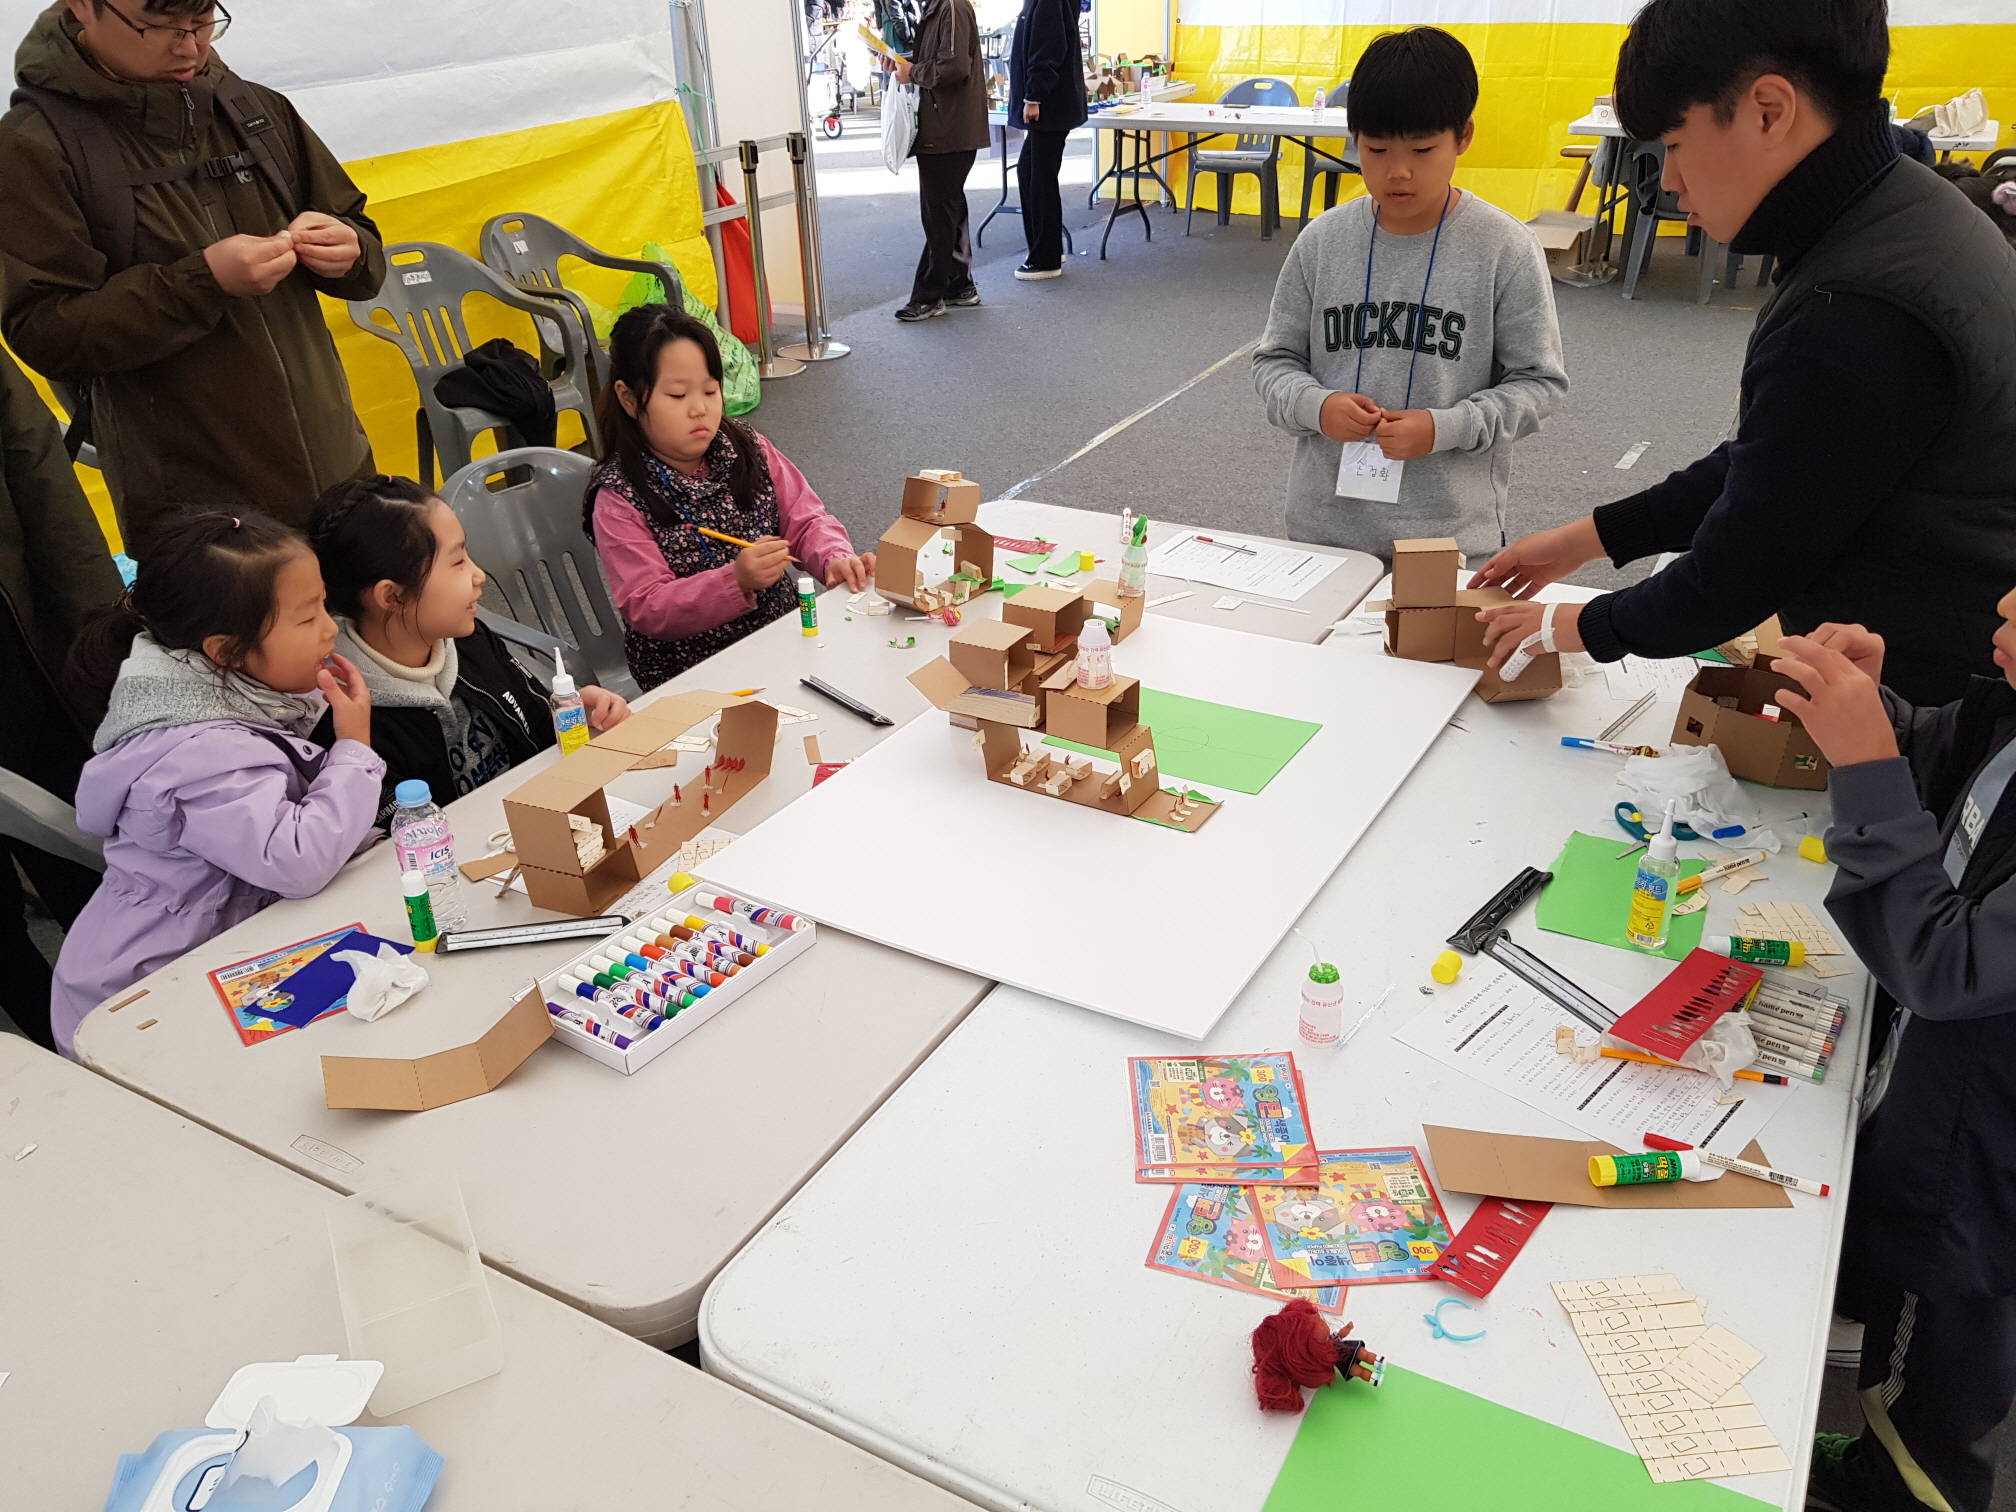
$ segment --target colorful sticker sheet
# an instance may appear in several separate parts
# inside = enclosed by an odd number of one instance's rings
[[[1335,1285],[1297,1289],[1284,1285],[1268,1254],[1266,1239],[1250,1209],[1248,1190],[1236,1185],[1186,1183],[1172,1195],[1146,1263],[1148,1267],[1271,1298],[1306,1297],[1323,1312],[1341,1313],[1346,1289]]]
[[[1316,1187],[1259,1184],[1251,1188],[1251,1202],[1279,1284],[1290,1287],[1373,1284],[1424,1279],[1453,1236],[1417,1149],[1403,1149],[1321,1152]]]
[[[1315,1184],[1317,1156],[1309,1128],[1304,1090],[1290,1052],[1251,1055],[1129,1059],[1135,1127],[1137,1180],[1145,1182],[1187,1182]]]
[[[277,1022],[260,1011],[262,1004],[288,976],[330,950],[347,935],[364,929],[361,922],[345,925],[326,934],[291,944],[261,955],[221,967],[207,974],[243,1044],[250,1046],[289,1031],[292,1026]],[[292,1005],[291,995],[286,1003],[273,1002],[275,1008]],[[340,1004],[329,1011],[342,1011]]]

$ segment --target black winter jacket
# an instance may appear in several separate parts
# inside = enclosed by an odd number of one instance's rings
[[[1010,84],[1007,120],[1012,127],[1023,128],[1023,106],[1025,102],[1039,105],[1039,119],[1026,129],[1066,132],[1083,124],[1088,119],[1078,0],[1026,0],[1016,24],[1010,60]]]

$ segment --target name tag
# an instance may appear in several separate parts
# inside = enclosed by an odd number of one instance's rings
[[[1397,504],[1405,462],[1387,458],[1376,441],[1370,439],[1342,444],[1336,491],[1337,496]]]

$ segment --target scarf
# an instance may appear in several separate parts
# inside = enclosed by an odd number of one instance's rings
[[[304,739],[308,737],[328,706],[320,690],[297,694],[277,691],[243,673],[219,668],[198,650],[168,650],[144,632],[137,635],[115,683],[106,716],[93,739],[94,752],[101,753],[143,731],[214,721],[230,721],[274,729]]]

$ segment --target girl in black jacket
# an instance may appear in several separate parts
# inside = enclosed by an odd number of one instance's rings
[[[380,476],[337,484],[322,496],[311,515],[309,534],[321,564],[329,608],[338,618],[338,650],[360,668],[373,699],[372,746],[387,764],[378,823],[388,826],[399,781],[426,780],[436,802],[446,804],[556,743],[547,690],[518,667],[503,640],[475,619],[486,575],[468,556],[463,528],[444,502],[411,479]],[[579,689],[590,725],[598,731],[619,723],[630,712],[624,699],[597,686]]]

